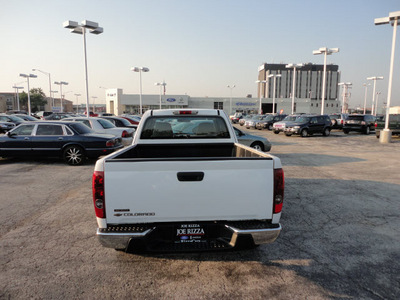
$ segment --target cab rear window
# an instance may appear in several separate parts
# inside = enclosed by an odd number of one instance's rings
[[[156,117],[151,117],[147,119],[142,130],[141,139],[199,139],[222,138],[230,138],[230,134],[223,118],[216,116],[182,116],[164,117],[158,116]]]

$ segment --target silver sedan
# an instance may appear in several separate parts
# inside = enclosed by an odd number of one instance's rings
[[[240,130],[235,127],[233,127],[235,131],[235,133],[238,139],[238,142],[242,144],[253,148],[257,150],[262,151],[268,152],[271,148],[271,144],[266,138],[255,135],[252,135],[244,132]]]

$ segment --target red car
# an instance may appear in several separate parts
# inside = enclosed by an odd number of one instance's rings
[[[129,121],[131,124],[138,125],[141,119],[141,117],[132,115],[128,115],[124,114],[125,115],[121,115],[120,117],[125,119]]]

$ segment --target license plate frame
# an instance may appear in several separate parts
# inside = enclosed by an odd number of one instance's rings
[[[174,226],[174,241],[176,244],[193,243],[203,243],[207,241],[207,226],[203,224],[193,223],[181,223],[183,224],[178,224]]]

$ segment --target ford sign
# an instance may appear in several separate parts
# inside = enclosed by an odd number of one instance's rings
[[[177,100],[174,98],[167,98],[166,101],[169,102],[174,102]]]

